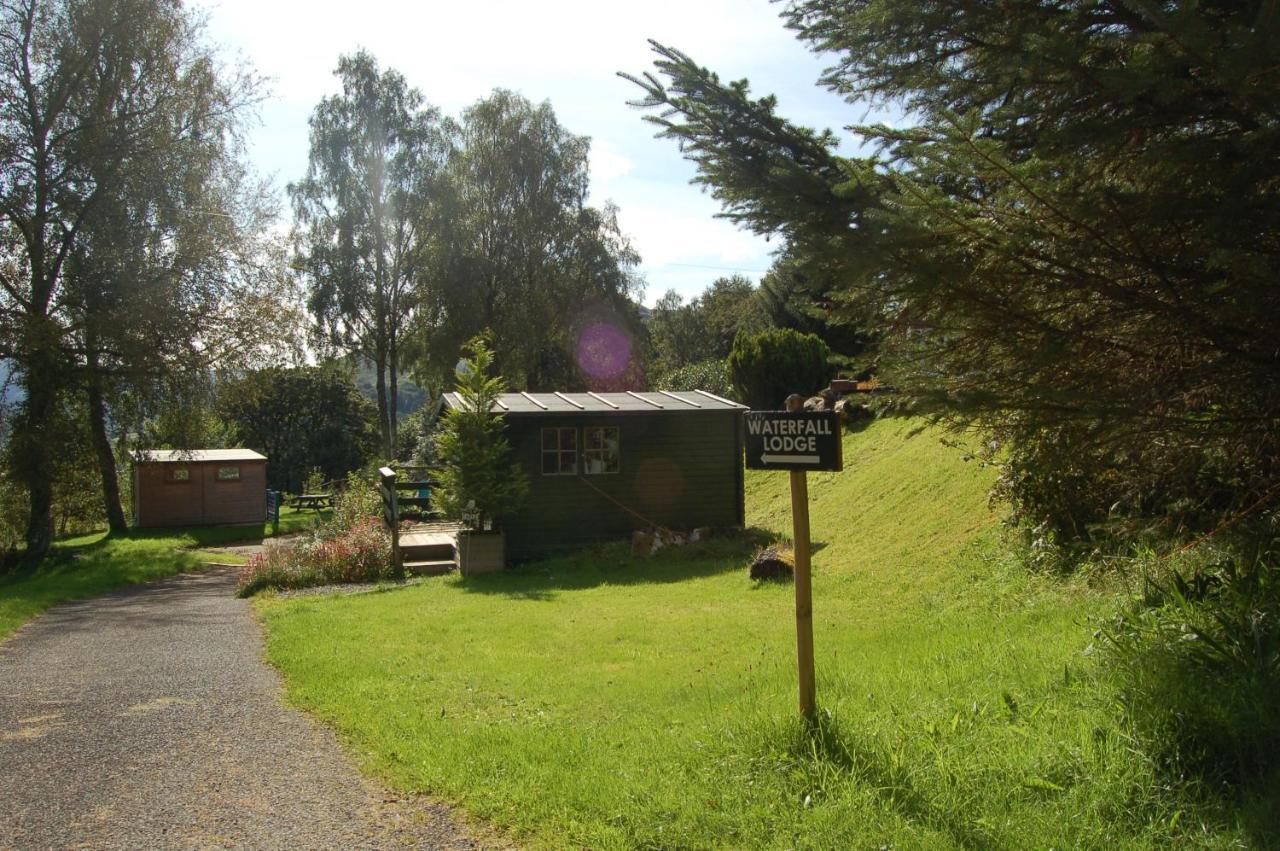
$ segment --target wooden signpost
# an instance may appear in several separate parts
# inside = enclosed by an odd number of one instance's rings
[[[750,411],[745,414],[746,434],[746,465],[748,469],[788,470],[790,475],[795,565],[794,570],[800,710],[805,719],[813,720],[816,712],[816,690],[812,618],[812,595],[807,477],[808,470],[838,471],[843,469],[842,444],[838,414],[830,411],[803,411],[803,397],[793,395],[787,398],[787,411]]]
[[[283,494],[279,491],[271,490],[267,490],[266,495],[266,519],[272,523],[272,531],[273,535],[278,535],[279,531],[279,518],[281,505]]]

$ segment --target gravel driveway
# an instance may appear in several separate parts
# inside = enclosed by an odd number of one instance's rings
[[[262,638],[246,602],[233,597],[234,570],[225,568],[136,587],[51,609],[0,646],[0,848],[477,848],[445,807],[422,799],[391,794],[359,775],[327,729],[281,703],[281,680],[261,659]]]

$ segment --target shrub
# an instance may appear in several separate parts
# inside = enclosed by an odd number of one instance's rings
[[[246,597],[266,588],[289,589],[340,583],[371,582],[401,578],[404,572],[393,561],[389,535],[377,520],[367,518],[342,533],[329,538],[317,537],[295,544],[269,547],[253,558],[240,570],[237,585],[237,596]]]
[[[323,531],[330,535],[338,535],[358,527],[370,520],[381,522],[383,505],[377,482],[377,474],[372,468],[353,472],[347,476],[345,488],[334,496],[334,508],[332,516]]]
[[[780,409],[787,396],[793,393],[809,394],[825,387],[834,373],[830,360],[830,348],[814,334],[803,334],[791,329],[772,329],[753,335],[738,333],[728,360],[728,367],[737,397],[754,409]]]
[[[650,385],[656,389],[675,391],[686,391],[703,390],[722,397],[733,397],[734,390],[727,362],[722,359],[709,359],[661,371],[654,376]]]
[[[308,493],[321,493],[325,491],[329,480],[321,469],[317,467],[313,467],[306,475],[302,488],[303,492]]]

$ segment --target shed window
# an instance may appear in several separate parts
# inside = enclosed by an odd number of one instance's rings
[[[573,475],[577,473],[577,432],[575,428],[542,428],[542,475]]]
[[[237,466],[225,466],[217,468],[217,481],[238,481],[240,478],[240,468]]]
[[[586,427],[584,431],[584,472],[588,474],[605,474],[618,473],[620,469],[620,436],[618,427]]]
[[[167,479],[171,482],[177,482],[182,483],[189,482],[191,477],[189,467],[169,467]]]

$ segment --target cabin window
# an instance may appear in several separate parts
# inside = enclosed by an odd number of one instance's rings
[[[584,431],[584,473],[589,474],[611,474],[620,472],[620,436],[618,427],[586,427]]]
[[[238,481],[240,478],[240,468],[237,466],[226,466],[224,467],[219,467],[217,471],[217,481]]]
[[[542,428],[542,475],[575,475],[577,471],[577,432],[575,428]]]
[[[185,483],[190,481],[190,469],[187,467],[169,467],[167,479],[171,482]]]

